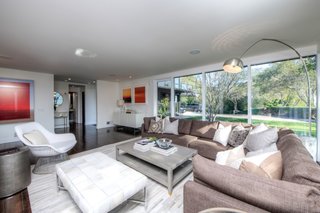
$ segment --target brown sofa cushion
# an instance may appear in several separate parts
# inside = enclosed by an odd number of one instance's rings
[[[155,117],[144,117],[144,123],[145,131],[148,131],[149,130],[150,122],[151,120],[155,120],[157,118]]]
[[[178,133],[180,134],[184,134],[189,135],[190,133],[191,128],[192,124],[192,120],[183,119],[179,119]],[[172,122],[178,119],[179,118],[170,117],[170,122]]]
[[[194,136],[211,139],[213,139],[215,132],[218,127],[219,122],[200,121],[195,120],[193,120],[192,123],[190,134]]]
[[[314,187],[305,185],[301,185],[285,181],[277,180],[256,176],[256,175],[241,171],[225,166],[219,165],[212,161],[197,155],[193,159],[193,166],[194,178],[203,182],[220,192],[238,199],[242,201],[266,210],[273,212],[319,212],[320,206],[320,191]]]
[[[211,139],[202,138],[198,138],[198,140],[191,142],[189,145],[190,148],[197,149],[199,154],[204,157],[215,160],[217,152],[226,150],[229,148],[226,146],[224,146],[219,143],[215,142]]]
[[[307,150],[303,145],[300,139],[294,134],[287,134],[279,139],[277,144],[278,148],[281,152],[283,161],[283,173],[282,180],[303,184],[316,187],[320,190],[320,166],[314,162],[311,156]]]
[[[191,130],[192,122],[192,120],[180,119],[179,122],[179,126],[178,128],[179,134],[184,134],[189,135]]]
[[[221,207],[237,209],[250,213],[268,213],[268,211],[262,209],[249,204],[220,192],[206,186],[197,182],[192,181],[188,181],[184,186],[183,195],[183,213],[198,213],[203,210],[210,209],[216,207]]]
[[[179,135],[167,134],[163,134],[160,136],[164,138],[168,138],[174,141],[173,142],[173,143],[181,146],[188,147],[189,143],[193,142],[193,141],[197,140],[197,137],[189,135]]]

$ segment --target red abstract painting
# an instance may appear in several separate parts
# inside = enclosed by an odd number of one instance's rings
[[[33,94],[32,90],[33,88],[33,81],[24,81],[18,80],[16,81],[12,80],[0,79],[0,123],[8,123],[13,122],[28,121],[33,120],[33,105],[32,103],[33,97],[31,97]]]
[[[125,103],[131,103],[132,99],[131,101],[131,88],[125,88],[127,89],[123,89],[123,99]]]
[[[134,91],[135,93],[134,92],[135,96],[135,103],[146,103],[145,91],[145,87],[143,86],[141,87],[135,87]]]

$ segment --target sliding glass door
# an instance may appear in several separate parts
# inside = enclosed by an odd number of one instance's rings
[[[171,93],[172,81],[169,79],[165,80],[161,80],[157,81],[157,116],[162,117],[170,116],[170,109],[171,97]]]
[[[181,118],[191,119],[196,120],[202,120],[202,74],[194,74],[196,75],[191,75],[178,77],[174,78],[174,96],[175,112],[175,116]]]

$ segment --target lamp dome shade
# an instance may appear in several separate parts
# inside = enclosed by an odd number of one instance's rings
[[[243,63],[241,59],[237,58],[233,58],[226,60],[223,66],[224,71],[230,73],[237,73],[241,72],[241,71],[243,68]]]
[[[124,104],[124,100],[122,99],[118,100],[117,101],[117,105],[118,107],[122,107]]]

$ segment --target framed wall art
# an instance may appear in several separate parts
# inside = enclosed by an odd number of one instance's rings
[[[131,103],[132,101],[131,92],[131,88],[127,88],[123,89],[123,92],[122,97],[124,101],[124,103]]]
[[[34,121],[34,81],[30,80],[24,80],[12,79],[0,78],[0,124],[7,123],[14,123],[19,122]]]
[[[146,91],[145,86],[138,86],[140,87],[135,87],[134,90],[134,97],[135,103],[146,103]]]

